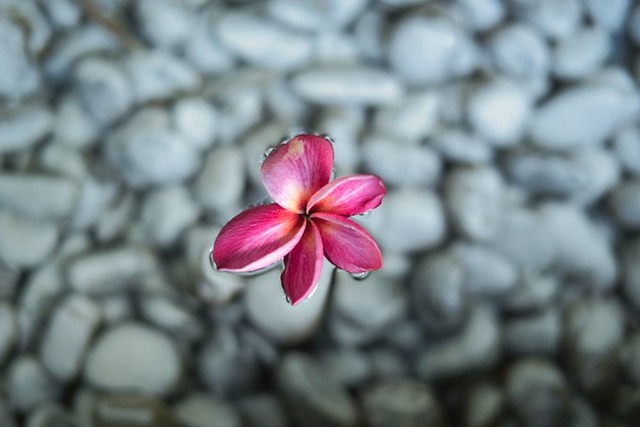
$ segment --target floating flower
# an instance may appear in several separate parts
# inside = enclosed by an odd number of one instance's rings
[[[222,229],[216,239],[211,255],[217,269],[230,272],[252,272],[266,267],[284,258],[284,270],[281,275],[282,288],[293,306],[308,297],[314,290],[319,280],[324,255],[335,266],[354,275],[378,269],[382,266],[382,257],[376,242],[365,229],[347,217],[365,213],[379,206],[386,191],[384,184],[378,177],[371,175],[352,175],[331,180],[334,156],[332,143],[323,137],[302,133],[270,152],[262,164],[261,173],[264,186],[275,203],[251,207],[231,219]]]

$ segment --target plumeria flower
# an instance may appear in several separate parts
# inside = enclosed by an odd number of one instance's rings
[[[348,217],[369,212],[380,205],[386,190],[381,178],[371,175],[355,175],[342,177],[331,181],[334,157],[333,144],[323,137],[309,134],[301,134],[282,144],[268,154],[261,167],[262,181],[269,195],[275,203],[251,207],[231,219],[221,230],[215,241],[211,254],[212,260],[218,270],[239,273],[253,272],[269,266],[284,258],[284,269],[281,275],[282,287],[290,303],[294,305],[304,300],[314,291],[319,280],[324,256],[338,268],[353,274],[359,274],[378,269],[382,266],[381,252],[375,241],[365,229]]]

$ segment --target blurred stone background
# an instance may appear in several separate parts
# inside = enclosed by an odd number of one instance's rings
[[[57,427],[262,427],[307,426],[640,427],[640,164],[639,91],[640,5],[630,0],[282,0],[254,1],[158,0],[0,0],[0,426]],[[362,282],[338,272],[331,306],[325,309],[332,269],[328,266],[314,298],[293,309],[285,303],[276,271],[249,278],[217,273],[209,267],[205,254],[220,226],[243,208],[265,196],[259,178],[259,158],[268,146],[301,126],[335,138],[337,175],[362,171],[381,175],[390,190],[382,206],[361,222],[377,237],[385,256],[385,267]]]

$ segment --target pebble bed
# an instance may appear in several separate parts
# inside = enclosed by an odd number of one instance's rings
[[[630,0],[283,0],[254,1],[155,0],[0,0],[0,427],[410,427],[640,427],[640,5]],[[383,269],[360,281],[326,266],[317,293],[303,305],[289,308],[281,291],[278,270],[247,278],[211,270],[205,255],[221,225],[241,210],[265,196],[259,177],[260,157],[267,147],[302,127],[334,138],[337,176],[361,171],[380,175],[389,189],[382,206],[360,221],[378,240],[386,259]]]

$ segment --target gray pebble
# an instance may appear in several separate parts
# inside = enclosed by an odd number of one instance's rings
[[[479,297],[489,297],[502,296],[514,289],[517,284],[518,275],[518,271],[515,265],[507,258],[487,245],[471,243],[461,241],[453,244],[450,248],[452,254],[463,270],[467,289],[470,294]]]
[[[615,218],[622,227],[631,230],[640,230],[640,180],[626,180],[616,187],[612,192],[610,198],[611,207]]]
[[[0,400],[0,424],[6,427],[17,427],[18,425],[16,422],[15,417],[13,413],[10,409],[7,404],[4,400]]]
[[[615,32],[620,31],[628,14],[627,13],[629,8],[632,3],[628,0],[583,0],[586,11],[596,25],[610,32]]]
[[[37,405],[44,402],[55,400],[58,394],[57,387],[44,368],[35,357],[23,354],[18,357],[14,358],[10,364],[6,369],[6,388],[10,405],[15,410],[19,412],[26,412],[33,408]]]
[[[85,148],[97,142],[97,137],[99,130],[95,123],[75,92],[68,92],[59,102],[56,109],[58,113],[53,126],[53,133],[52,138],[54,143],[64,145],[73,148]]]
[[[179,100],[174,106],[172,112],[175,129],[181,133],[200,149],[206,149],[212,145],[215,141],[219,125],[217,112],[209,102],[203,98],[197,97],[192,97]]]
[[[622,283],[623,290],[630,303],[640,311],[640,240],[634,239],[627,243],[622,249],[621,257]]]
[[[0,57],[5,58],[0,65],[0,98],[7,98],[11,100],[19,100],[33,93],[39,89],[40,85],[40,75],[38,69],[34,66],[33,61],[27,51],[27,40],[19,22],[9,19],[10,14],[0,16],[0,39],[4,40],[0,48]]]
[[[308,356],[298,353],[289,353],[282,360],[276,372],[276,382],[291,415],[295,421],[302,425],[313,427],[344,427],[357,425],[359,417],[355,403],[342,387],[331,378],[319,364]]]
[[[308,31],[321,31],[334,30],[345,27],[353,21],[365,8],[367,2],[363,0],[335,1],[326,2],[314,0],[297,1],[295,0],[273,0],[268,2],[268,12],[275,19],[279,20],[292,27]]]
[[[628,31],[629,35],[636,46],[640,46],[640,6],[636,5],[633,10],[629,15],[630,17],[628,23]]]
[[[505,348],[507,352],[517,356],[546,356],[553,357],[558,354],[561,340],[562,330],[561,316],[555,309],[551,308],[541,312],[512,318],[506,321],[504,328],[504,332]]]
[[[180,340],[194,341],[201,338],[204,333],[203,327],[198,319],[191,313],[187,307],[181,305],[176,301],[167,297],[156,295],[150,293],[145,295],[140,304],[140,311],[143,318],[149,322],[165,330],[170,334]]]
[[[629,336],[627,338],[620,352],[620,365],[627,379],[636,384],[640,384],[640,332],[636,331]]]
[[[598,28],[585,28],[560,41],[554,50],[553,59],[553,71],[556,76],[562,79],[579,79],[587,76],[597,70],[605,61],[609,57],[611,41],[608,34],[603,30]]]
[[[134,391],[163,396],[169,394],[174,390],[182,375],[182,362],[173,342],[165,335],[150,327],[139,323],[123,323],[101,333],[89,352],[84,368],[84,378],[90,384],[99,389],[109,391]]]
[[[481,32],[489,30],[495,27],[503,20],[507,12],[505,5],[500,0],[457,0],[457,4],[459,5],[461,14],[467,25],[473,30]]]
[[[549,70],[550,62],[550,53],[546,42],[540,33],[534,28],[524,23],[516,23],[502,28],[492,35],[489,44],[489,50],[496,67],[510,77],[520,79],[546,76]]]
[[[487,163],[493,158],[493,153],[492,149],[486,142],[476,135],[455,129],[444,129],[442,128],[434,132],[434,134],[428,141],[428,145],[432,147],[439,152],[444,159],[454,163],[470,164],[471,165]]]
[[[392,104],[400,100],[404,90],[400,83],[395,76],[381,69],[362,66],[324,66],[302,71],[293,76],[291,86],[294,92],[304,99],[310,102],[325,105],[364,106],[380,106]]]
[[[114,240],[121,234],[128,225],[130,220],[134,215],[136,207],[136,200],[130,192],[123,192],[111,205],[106,207],[97,220],[94,229],[97,240],[103,243]]]
[[[580,0],[543,0],[535,2],[525,2],[527,10],[523,10],[525,19],[530,20],[534,25],[538,27],[543,34],[553,39],[561,39],[571,35],[577,30],[583,18],[583,8]]]
[[[186,7],[183,2],[171,0],[143,0],[135,3],[135,14],[140,30],[144,37],[156,47],[167,49],[175,48],[181,46],[185,43],[192,31],[196,17],[194,13]]]
[[[618,354],[623,341],[624,331],[624,321],[623,314],[616,300],[591,298],[579,300],[569,306],[566,315],[564,337],[567,365],[571,375],[584,392],[596,398],[608,398],[616,381],[615,374],[618,368]]]
[[[472,311],[471,315],[464,328],[456,334],[452,335],[441,341],[430,343],[418,357],[416,370],[422,379],[429,381],[452,378],[480,369],[485,369],[494,365],[499,360],[501,349],[501,332],[498,320],[492,312],[485,308],[478,306]]]
[[[246,427],[287,427],[289,424],[288,418],[280,399],[275,395],[265,393],[251,396],[245,397],[238,403],[241,416]]]
[[[499,422],[505,411],[505,398],[503,390],[493,384],[485,383],[479,383],[470,390],[467,399],[464,418],[466,427],[487,427],[495,425],[500,425]]]
[[[347,388],[359,386],[370,379],[372,373],[371,364],[365,353],[352,348],[340,348],[328,351],[322,354],[320,358],[321,363],[331,377],[342,386]]]
[[[108,394],[97,397],[91,404],[90,412],[91,422],[97,427],[115,427],[124,426],[147,427],[176,427],[176,422],[169,409],[165,406],[164,402],[152,396],[137,394],[126,393],[124,394]]]
[[[16,342],[18,333],[16,311],[9,301],[2,301],[0,304],[0,366],[4,365],[5,361],[12,351]]]
[[[173,410],[174,416],[181,426],[188,427],[210,427],[214,422],[216,427],[240,427],[241,423],[236,411],[227,403],[212,396],[205,394],[195,393],[186,396],[173,405]]]
[[[377,379],[384,378],[406,376],[408,373],[408,367],[406,362],[403,358],[399,351],[393,350],[390,348],[378,348],[367,351],[369,357],[372,371],[372,376]]]
[[[51,131],[54,119],[52,114],[48,109],[43,106],[35,104],[31,105],[25,104],[14,109],[3,109],[0,113],[0,154],[22,150],[32,147]]]
[[[69,284],[73,290],[90,295],[105,295],[123,290],[143,277],[157,271],[157,262],[151,253],[145,250],[130,246],[120,246],[105,250],[81,255],[77,257],[68,264],[67,273]]]
[[[521,359],[511,366],[507,375],[506,389],[508,402],[519,420],[524,427],[562,427],[568,425],[570,414],[570,398],[568,386],[562,374],[554,365],[543,359]]]
[[[614,152],[618,161],[627,171],[635,176],[640,176],[640,132],[637,127],[624,127],[615,136],[613,143]]]
[[[518,286],[506,295],[504,301],[504,305],[508,310],[516,312],[524,312],[546,308],[553,300],[559,292],[560,284],[555,276],[548,276],[535,274],[524,274]]]
[[[431,389],[420,382],[410,379],[398,378],[378,382],[366,388],[362,393],[362,404],[367,427],[411,427],[423,425],[427,426],[440,427],[444,425],[443,415],[438,402]]]
[[[75,425],[72,415],[67,412],[63,406],[57,403],[48,402],[37,406],[34,410],[30,412],[25,423],[25,427],[74,427]]]
[[[434,186],[439,179],[442,167],[439,156],[433,150],[426,146],[420,145],[406,144],[393,137],[388,137],[376,134],[366,138],[362,143],[362,155],[365,168],[382,179],[386,185],[399,186]]]
[[[244,172],[244,159],[241,151],[236,147],[230,146],[228,147],[216,147],[209,151],[197,176],[194,183],[194,195],[196,199],[205,209],[214,211],[225,211],[231,207],[236,206],[239,202],[246,184],[246,176]]]
[[[40,356],[44,365],[54,378],[66,383],[74,379],[80,370],[90,340],[99,325],[101,316],[100,309],[97,305],[87,298],[82,296],[70,296],[61,303],[52,314],[41,342],[40,351]]]
[[[424,138],[432,134],[436,128],[439,120],[439,113],[441,102],[440,95],[436,92],[432,90],[428,90],[415,93],[410,93],[399,102],[397,104],[382,108],[377,111],[374,120],[374,125],[377,130],[391,137],[406,141],[419,143]]]
[[[32,268],[45,261],[53,252],[58,242],[60,231],[54,224],[42,222],[36,222],[9,212],[5,210],[0,210],[0,261],[12,268]]]
[[[96,223],[112,201],[116,198],[118,191],[118,186],[116,182],[90,175],[83,177],[80,194],[76,208],[70,222],[70,226],[76,230],[85,230]]]
[[[144,234],[149,241],[158,246],[169,246],[175,243],[187,227],[196,221],[200,211],[188,192],[183,186],[167,186],[148,193],[142,203],[141,212],[141,227]]]
[[[75,27],[80,21],[82,17],[82,11],[81,6],[72,0],[51,0],[49,1],[41,1],[42,6],[55,27],[67,29]]]
[[[221,43],[214,34],[215,28],[215,24],[221,12],[218,4],[214,3],[199,11],[196,21],[190,29],[188,38],[184,48],[186,59],[199,71],[207,75],[218,75],[230,71],[235,65],[235,58]]]

